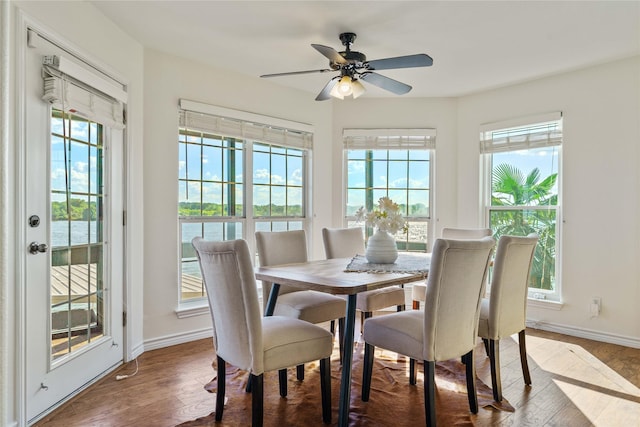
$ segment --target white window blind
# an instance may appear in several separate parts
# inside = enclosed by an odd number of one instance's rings
[[[529,123],[536,123],[522,126],[510,125],[514,123],[505,122],[482,125],[480,135],[480,149],[481,153],[493,153],[557,146],[562,144],[562,113],[553,113],[548,115],[527,119]]]
[[[215,134],[223,136],[274,144],[285,147],[303,149],[311,149],[313,145],[313,133],[304,129],[309,129],[310,125],[244,112],[231,110],[184,100],[180,101],[179,121],[181,127]]]
[[[349,150],[368,149],[435,149],[436,129],[425,129],[343,129],[343,135],[344,147]]]
[[[56,56],[45,56],[43,62],[43,94],[42,99],[51,104],[56,108],[88,119],[110,127],[120,129],[124,128],[124,102],[126,102],[126,92],[114,86],[87,70],[71,62],[67,59]]]

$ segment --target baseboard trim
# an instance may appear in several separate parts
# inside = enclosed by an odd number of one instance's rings
[[[633,348],[640,349],[640,338],[637,338],[604,332],[591,330],[567,325],[556,324],[542,321],[528,320],[526,324],[529,327],[546,331],[558,333],[566,335],[619,345]]]
[[[211,338],[213,333],[212,327],[199,330],[193,331],[150,339],[144,341],[144,345],[143,352],[171,346],[206,338]]]
[[[140,343],[132,349],[131,356],[132,357],[124,362],[127,362],[132,361],[144,353],[145,348],[144,343]]]

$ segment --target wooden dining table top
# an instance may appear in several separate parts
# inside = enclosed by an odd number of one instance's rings
[[[254,271],[256,279],[302,289],[319,291],[327,293],[348,295],[395,285],[404,284],[425,278],[425,272],[400,273],[378,272],[349,272],[345,270],[352,258],[336,258],[334,259],[308,261],[303,263],[287,264],[275,266],[259,267]]]

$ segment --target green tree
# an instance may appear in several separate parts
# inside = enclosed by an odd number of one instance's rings
[[[538,234],[539,239],[534,256],[534,262],[532,267],[530,287],[542,289],[553,289],[553,280],[555,276],[556,210],[533,209],[527,210],[515,209],[513,210],[492,210],[490,221],[496,239],[503,235],[526,235],[532,233]],[[535,168],[526,175],[513,165],[501,164],[493,169],[492,178],[492,206],[557,206],[557,195],[553,190],[557,181],[557,173],[552,174],[541,180],[539,169]]]

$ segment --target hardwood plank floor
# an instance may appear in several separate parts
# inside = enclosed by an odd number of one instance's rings
[[[500,348],[503,393],[516,412],[482,410],[471,418],[476,426],[590,426],[617,427],[640,426],[640,350],[532,329],[527,329],[527,342],[529,361],[533,385],[527,388],[522,379],[517,342],[513,339],[502,340]],[[139,371],[136,376],[120,381],[115,380],[116,375],[133,373],[136,364],[131,362],[94,385],[36,424],[41,427],[63,426],[67,427],[82,426],[140,426],[169,427],[207,415],[213,411],[215,403],[212,395],[202,389],[214,376],[212,365],[214,354],[210,338],[148,352],[139,357]],[[491,384],[488,360],[480,343],[475,354],[478,377],[486,384]]]

